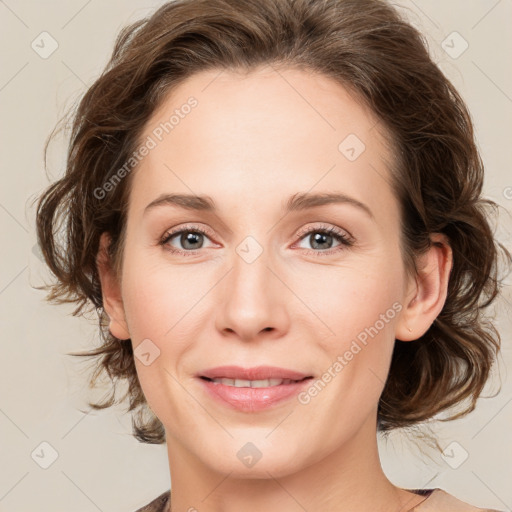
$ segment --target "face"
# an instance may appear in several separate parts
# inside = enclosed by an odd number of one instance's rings
[[[343,88],[329,78],[298,70],[261,68],[246,75],[215,71],[197,74],[174,89],[147,124],[141,139],[150,148],[134,172],[128,212],[121,290],[122,312],[110,329],[116,337],[132,339],[138,376],[149,405],[165,426],[168,445],[218,471],[243,475],[284,475],[349,447],[356,439],[375,435],[376,408],[384,385],[409,288],[399,248],[399,205],[389,186],[389,164],[393,161],[376,118]],[[294,371],[310,378],[299,383],[259,383],[264,388],[233,391],[233,386],[209,383],[201,377],[212,368],[229,365],[247,368],[270,366]],[[162,199],[163,195],[208,196],[204,202]],[[241,462],[244,456],[258,454],[262,457],[252,468]],[[262,380],[263,374],[250,374],[251,380]]]

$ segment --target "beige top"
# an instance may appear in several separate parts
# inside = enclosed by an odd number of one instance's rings
[[[478,508],[460,500],[440,488],[425,490],[411,490],[409,491],[428,496],[415,507],[407,512],[501,512],[497,510],[485,508]],[[145,506],[135,512],[170,512],[170,499],[171,495],[170,490],[163,493]]]

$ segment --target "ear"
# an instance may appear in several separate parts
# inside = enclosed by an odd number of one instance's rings
[[[448,238],[443,233],[433,233],[430,237],[433,243],[430,249],[418,259],[418,275],[410,277],[407,286],[406,299],[399,319],[396,325],[395,338],[404,341],[411,341],[420,338],[429,328],[443,308],[446,300],[449,278],[453,263],[453,257]]]
[[[121,340],[130,339],[123,305],[120,284],[112,266],[107,250],[111,240],[109,233],[105,232],[100,236],[99,250],[96,258],[96,262],[101,284],[103,302],[103,306],[109,318],[109,329],[112,335]]]

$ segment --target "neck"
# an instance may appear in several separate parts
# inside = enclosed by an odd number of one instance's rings
[[[378,452],[375,417],[372,416],[354,436],[332,452],[316,457],[313,462],[294,469],[294,463],[288,465],[288,470],[273,470],[269,467],[255,479],[246,474],[237,474],[238,464],[230,471],[221,473],[206,465],[193,453],[167,433],[167,444],[170,464],[172,497],[172,511],[229,512],[259,512],[263,509],[267,512],[343,512],[352,510],[379,512],[407,512],[425,498],[395,486],[386,477],[382,469]]]

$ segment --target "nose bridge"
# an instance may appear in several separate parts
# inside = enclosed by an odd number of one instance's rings
[[[266,247],[252,236],[248,236],[233,250],[231,270],[224,281],[223,296],[220,301],[220,310],[217,320],[219,330],[235,331],[240,337],[247,339],[256,338],[261,331],[270,329],[281,331],[286,330],[288,317],[284,306],[285,294],[282,286],[271,272],[273,256]]]
[[[264,291],[264,283],[268,283],[270,272],[268,268],[271,258],[268,247],[264,248],[254,237],[248,235],[235,249],[235,253],[232,260],[233,264],[232,276],[231,277],[235,296],[238,289],[243,295],[245,290],[253,296]]]

